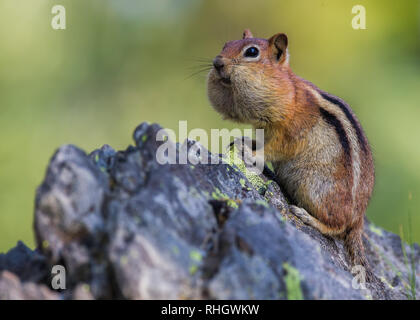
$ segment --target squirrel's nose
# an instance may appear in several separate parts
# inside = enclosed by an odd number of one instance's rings
[[[221,56],[217,56],[213,61],[214,68],[218,71],[224,67],[224,63]]]

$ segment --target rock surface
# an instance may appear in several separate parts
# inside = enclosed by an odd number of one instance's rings
[[[73,145],[62,146],[52,158],[44,181],[37,191],[35,211],[35,230],[38,249],[33,251],[20,243],[6,254],[0,254],[0,299],[91,299],[112,298],[145,299],[405,299],[420,295],[418,275],[415,290],[409,280],[414,268],[403,257],[412,258],[415,263],[414,272],[420,274],[420,246],[403,245],[399,237],[371,224],[366,221],[364,242],[368,259],[378,279],[361,287],[357,270],[349,271],[348,258],[341,241],[326,237],[289,214],[287,201],[277,184],[262,175],[253,175],[242,163],[232,164],[232,158],[225,156],[220,164],[193,164],[199,159],[222,159],[220,155],[208,154],[193,141],[186,141],[182,146],[168,141],[155,141],[160,126],[143,123],[134,132],[135,145],[118,152],[106,145],[88,155]],[[156,151],[165,144],[180,159],[183,150],[188,150],[191,157],[188,164],[159,164],[156,159]],[[66,289],[57,291],[51,288],[51,268],[55,265],[64,265],[66,272]]]

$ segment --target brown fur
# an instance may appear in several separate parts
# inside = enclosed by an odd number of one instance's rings
[[[324,92],[308,81],[300,78],[293,73],[288,64],[287,37],[283,34],[277,34],[267,40],[252,37],[251,31],[246,30],[243,35],[243,39],[227,42],[217,59],[223,62],[223,68],[212,69],[208,77],[208,96],[213,107],[227,119],[242,123],[248,123],[265,130],[265,141],[264,152],[266,161],[272,161],[278,178],[286,190],[298,207],[292,211],[306,222],[324,233],[344,238],[353,264],[367,265],[363,250],[362,235],[364,216],[374,185],[374,168],[372,156],[367,140],[353,112],[343,101]],[[256,46],[260,53],[258,57],[244,57],[244,51],[251,46]]]

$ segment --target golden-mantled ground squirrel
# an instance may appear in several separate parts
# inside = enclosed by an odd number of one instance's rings
[[[243,39],[227,42],[220,53],[213,61],[213,67],[208,76],[208,96],[213,107],[227,119],[242,123],[252,124],[255,128],[264,129],[264,151],[265,161],[272,161],[277,179],[296,206],[291,206],[291,211],[305,223],[314,227],[324,234],[343,238],[351,259],[351,264],[365,266],[370,275],[363,247],[362,239],[364,216],[374,185],[374,165],[368,141],[359,122],[351,109],[343,100],[321,90],[311,83],[295,75],[289,66],[288,39],[284,33],[277,34],[268,39],[254,38],[249,30],[244,30]]]

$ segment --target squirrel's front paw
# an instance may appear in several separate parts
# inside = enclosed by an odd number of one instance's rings
[[[239,151],[248,150],[252,152],[255,151],[255,144],[256,144],[255,140],[245,136],[238,138],[236,138],[229,144],[228,149],[231,149],[234,145],[238,150]]]
[[[291,213],[301,220],[304,223],[308,225],[313,225],[313,221],[314,219],[305,209],[298,207],[294,205],[290,205],[289,208],[290,213]]]
[[[232,150],[232,148],[236,148],[237,154],[241,160],[243,160],[246,164],[251,166],[255,165],[256,160],[255,159],[255,141],[246,136],[239,138],[235,138],[234,141],[229,144],[229,150]]]

